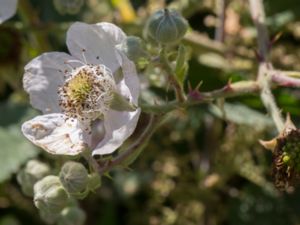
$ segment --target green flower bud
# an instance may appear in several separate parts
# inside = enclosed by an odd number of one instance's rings
[[[47,212],[48,211],[39,210],[39,214],[41,219],[47,224],[52,224],[56,223],[60,215],[59,213],[53,213],[55,214],[51,213]]]
[[[139,37],[133,36],[128,36],[121,44],[117,46],[118,48],[119,49],[126,54],[129,59],[136,62],[137,60],[141,58],[146,57],[146,53],[142,45],[142,41]]]
[[[82,0],[54,0],[54,5],[56,9],[59,13],[63,15],[66,14],[77,14],[80,10],[83,5],[84,1]]]
[[[165,10],[160,10],[155,13],[151,16],[147,22],[146,29],[146,34],[158,42],[163,44],[167,44],[176,42],[183,38],[186,32],[188,27],[188,23],[178,12],[174,10],[164,9]]]
[[[65,189],[71,194],[74,194],[82,192],[85,190],[88,184],[88,172],[84,166],[81,163],[70,161],[64,164],[60,172],[59,177],[60,180]]]
[[[33,187],[36,182],[45,176],[50,174],[50,169],[48,165],[37,160],[31,160],[29,161],[28,161],[24,169],[19,172],[17,176],[17,180],[21,187],[24,194],[31,197],[33,196]]]
[[[50,175],[45,177],[34,185],[34,203],[36,207],[42,211],[46,212],[48,214],[56,214],[58,213],[67,205],[68,201],[68,195],[62,186],[57,176]]]
[[[68,207],[64,209],[63,210],[59,218],[57,225],[83,225],[85,221],[86,217],[86,216],[85,212],[81,209],[77,207]]]

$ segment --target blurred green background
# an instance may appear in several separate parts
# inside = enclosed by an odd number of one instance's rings
[[[266,114],[258,96],[248,95],[241,97],[199,105],[188,109],[173,112],[168,122],[156,132],[142,154],[131,166],[132,170],[114,170],[109,178],[103,177],[101,186],[96,193],[90,195],[79,203],[87,215],[87,225],[240,225],[295,225],[300,224],[300,193],[297,189],[292,193],[279,193],[272,184],[271,172],[272,156],[259,145],[258,139],[269,139],[276,134],[273,123]],[[43,224],[31,199],[24,196],[16,180],[16,174],[28,159],[36,158],[49,163],[55,168],[61,165],[62,158],[48,155],[28,142],[20,132],[20,125],[26,120],[38,114],[29,104],[27,95],[22,88],[22,78],[24,65],[39,54],[49,51],[66,51],[65,34],[70,24],[75,21],[83,21],[89,23],[108,21],[117,24],[129,35],[143,36],[143,29],[146,19],[156,10],[167,6],[177,8],[190,23],[189,35],[198,35],[208,41],[202,44],[196,43],[187,38],[183,41],[191,51],[187,80],[194,87],[202,80],[201,90],[207,91],[222,87],[230,80],[235,81],[255,78],[257,68],[256,49],[256,33],[249,14],[248,7],[244,0],[228,0],[226,8],[225,39],[220,51],[214,43],[208,47],[209,41],[214,39],[217,0],[150,0],[146,1],[138,0],[74,0],[74,7],[66,4],[68,0],[19,0],[18,13],[11,19],[0,25],[0,225]],[[276,68],[287,70],[300,70],[300,5],[298,0],[264,0],[271,38],[282,32],[282,37],[272,45],[271,58]],[[159,70],[150,65],[139,67],[140,79],[149,86],[143,95],[172,99],[171,91],[166,90],[166,83]],[[296,124],[299,124],[300,106],[300,90],[290,88],[276,88],[274,92],[278,103],[284,113],[290,112]],[[223,112],[219,107],[224,103]]]

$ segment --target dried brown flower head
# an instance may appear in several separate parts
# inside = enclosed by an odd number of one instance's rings
[[[300,129],[297,129],[288,116],[285,126],[283,130],[278,136],[273,139],[269,141],[261,141],[261,144],[268,149],[272,151],[273,155],[272,176],[274,180],[274,184],[277,189],[281,191],[288,191],[293,190],[295,186],[297,181],[300,177]]]
[[[297,179],[300,178],[300,129],[293,129],[281,136],[276,139],[276,144],[273,153],[273,163],[272,174],[276,188],[282,191],[284,191],[294,186]]]

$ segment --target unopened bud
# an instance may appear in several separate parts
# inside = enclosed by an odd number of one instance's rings
[[[29,161],[28,161],[24,169],[19,172],[17,176],[17,180],[21,187],[24,194],[31,197],[33,196],[33,187],[36,182],[42,178],[50,173],[50,169],[48,165],[37,160],[31,160]]]
[[[80,10],[83,5],[83,0],[54,0],[54,5],[57,11],[61,14],[77,14]]]
[[[68,196],[66,192],[62,186],[57,176],[50,175],[45,177],[34,185],[34,203],[36,207],[42,211],[46,212],[48,214],[56,214],[58,213],[67,205],[68,201]]]
[[[88,172],[84,166],[81,163],[70,161],[64,164],[60,172],[59,177],[60,180],[65,189],[71,194],[73,194],[83,192],[86,188],[88,184]]]
[[[172,9],[164,9],[158,11],[151,16],[147,22],[146,27],[146,34],[147,34],[152,38],[158,42],[163,44],[167,44],[176,42],[183,38],[187,30],[188,26],[188,22],[176,11]]]
[[[83,225],[85,221],[86,217],[86,216],[85,212],[81,209],[77,207],[68,207],[64,209],[63,210],[58,220],[58,221],[57,225]]]
[[[40,210],[39,209],[39,214],[41,219],[47,224],[52,224],[56,223],[60,215],[59,213],[51,213],[46,211]]]
[[[117,46],[122,52],[124,52],[129,59],[135,62],[139,60],[138,59],[145,57],[146,57],[146,52],[143,47],[142,41],[139,37],[133,36],[128,36],[121,44]]]

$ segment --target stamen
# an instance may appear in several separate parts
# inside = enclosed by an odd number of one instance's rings
[[[71,70],[75,70],[74,69],[70,63],[68,62],[70,61],[65,61],[64,64],[68,66]]]
[[[85,54],[86,50],[84,49],[82,49],[82,56],[85,63],[86,64],[88,64],[86,58]]]
[[[98,118],[104,117],[102,116],[107,113],[110,108],[116,86],[113,76],[110,69],[103,65],[84,64],[83,66],[76,68],[72,69],[72,71],[67,73],[71,74],[70,75],[63,86],[59,88],[58,92],[60,98],[59,102],[63,112],[67,115],[67,117],[80,119],[82,121],[92,121]]]

